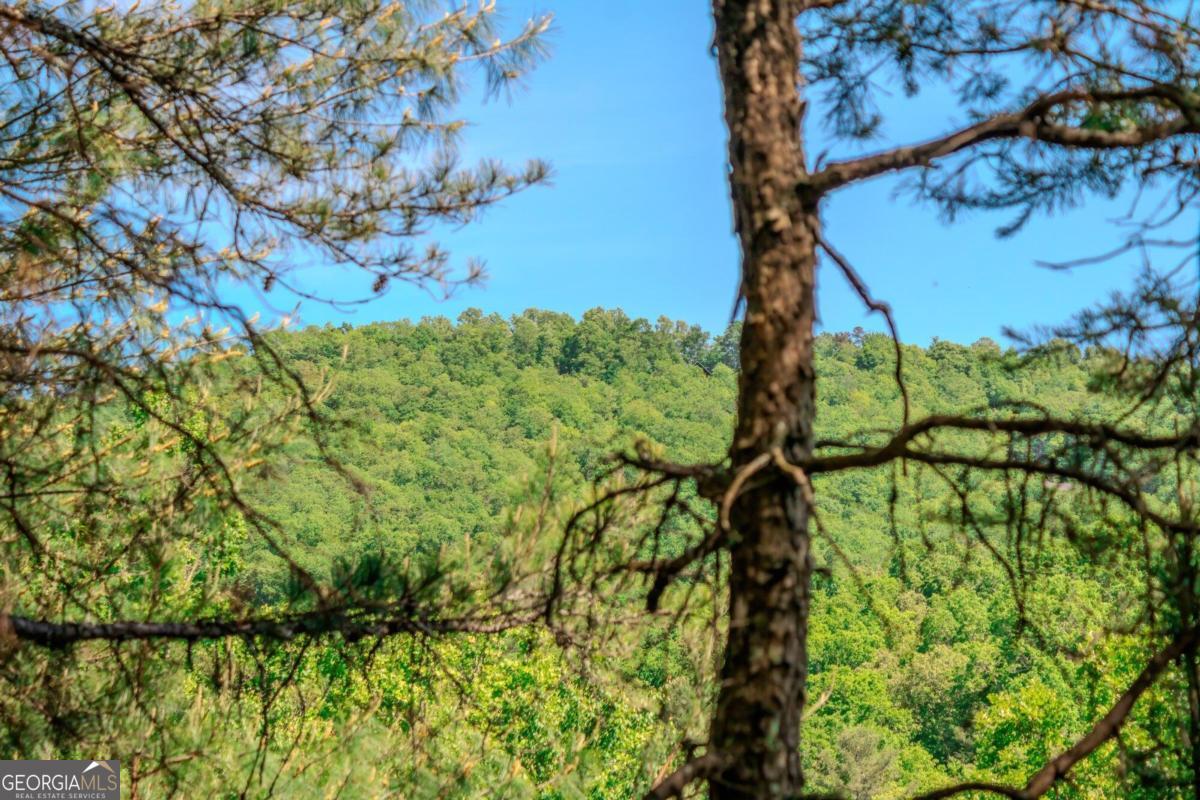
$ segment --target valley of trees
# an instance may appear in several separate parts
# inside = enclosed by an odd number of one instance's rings
[[[804,754],[812,791],[851,798],[906,798],[964,780],[1017,784],[1080,737],[1142,668],[1144,638],[1122,633],[1143,609],[1138,567],[1105,550],[1104,537],[1131,535],[1100,522],[1084,521],[1094,554],[1052,540],[1024,541],[1018,523],[989,540],[960,517],[960,499],[937,475],[914,464],[900,482],[905,511],[890,515],[892,483],[887,474],[836,475],[818,483],[824,537],[818,537],[810,656],[812,713],[805,721]],[[577,322],[566,315],[534,310],[510,319],[468,311],[455,323],[442,319],[303,331],[287,337],[280,349],[313,375],[329,368],[334,386],[327,402],[352,423],[339,444],[339,456],[376,488],[361,502],[316,462],[288,463],[263,491],[265,506],[297,536],[289,549],[315,570],[375,553],[416,553],[461,545],[465,531],[480,553],[512,533],[508,514],[539,496],[550,441],[556,442],[556,496],[580,499],[606,466],[607,456],[643,438],[651,450],[698,462],[718,459],[733,422],[738,324],[714,339],[680,322],[633,320],[619,311],[594,309]],[[433,735],[473,743],[488,755],[455,785],[455,796],[631,798],[647,791],[678,740],[702,741],[720,657],[704,630],[713,610],[705,607],[689,625],[614,635],[586,664],[534,633],[513,634],[465,657],[450,647],[467,683],[464,697],[444,682],[421,715],[455,720],[439,703],[464,703],[456,724]],[[1034,396],[1048,414],[1103,421],[1121,407],[1095,385],[1111,364],[1112,352],[1066,346],[1030,360],[985,339],[968,346],[947,342],[903,349],[913,416],[996,408]],[[1178,712],[1186,687],[1168,681],[1141,703],[1119,742],[1103,748],[1054,797],[1128,798],[1169,796],[1186,776],[1177,759],[1187,725]],[[818,335],[814,347],[824,387],[818,401],[818,438],[839,439],[899,412],[892,341],[882,333]],[[975,510],[980,519],[1010,518],[1019,491],[996,480]],[[271,601],[271,580],[248,551],[243,557],[248,580]],[[453,748],[454,757],[430,770],[444,779],[472,759]],[[1056,452],[1054,436],[1030,444]],[[398,765],[414,757],[397,746]]]
[[[707,606],[682,623],[629,631],[616,622],[605,642],[564,648],[536,624],[499,635],[305,643],[82,646],[72,656],[93,665],[72,678],[60,712],[12,694],[3,700],[5,753],[64,757],[96,750],[137,754],[128,772],[137,796],[230,795],[323,796],[333,785],[343,797],[412,796],[551,798],[631,798],[648,790],[680,740],[702,741],[718,663]],[[246,483],[245,492],[288,533],[280,546],[322,582],[352,581],[360,592],[397,591],[381,561],[429,562],[467,572],[500,558],[526,530],[513,516],[538,504],[550,463],[563,515],[606,468],[609,453],[639,441],[701,461],[718,457],[734,418],[736,326],[714,339],[693,326],[596,309],[577,321],[564,314],[533,310],[510,319],[467,311],[455,323],[442,318],[273,334],[280,354],[313,383],[330,382],[324,404],[338,423],[331,447],[339,462],[366,485],[357,490],[302,440]],[[956,518],[958,499],[932,475],[914,467],[899,485],[909,510],[891,520],[888,475],[841,475],[822,482],[811,656],[813,710],[805,723],[804,751],[814,789],[853,798],[904,798],[960,780],[1018,781],[1075,740],[1139,670],[1144,641],[1118,630],[1134,613],[1142,588],[1131,565],[1086,558],[1069,546],[1005,537],[986,545]],[[949,413],[1039,396],[1049,412],[1103,419],[1112,403],[1090,383],[1108,356],[1069,348],[1031,361],[982,339],[969,347],[944,341],[903,351],[913,413]],[[294,590],[287,568],[234,516],[204,551],[181,547],[164,552],[160,617],[195,615],[216,575],[226,587],[228,610],[283,608]],[[1171,753],[1183,737],[1177,685],[1166,683],[1140,703],[1120,742],[1104,747],[1056,797],[1162,797],[1181,772]],[[837,438],[898,410],[891,339],[881,333],[821,334],[814,343],[826,388],[820,399],[819,436]],[[151,445],[155,423],[127,414],[113,420]],[[35,650],[10,656],[6,670],[43,668]],[[120,669],[144,669],[149,655],[162,664],[132,689]],[[1011,578],[987,547],[1021,569],[1019,605]],[[1009,498],[998,483],[987,498],[999,514]],[[135,579],[123,590],[132,601],[141,591]],[[96,666],[107,654],[122,667]]]

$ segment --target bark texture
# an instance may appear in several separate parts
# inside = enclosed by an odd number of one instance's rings
[[[735,472],[778,447],[791,462],[804,461],[811,453],[815,404],[812,353],[817,223],[815,204],[806,199],[806,176],[801,138],[802,100],[798,85],[800,50],[795,3],[784,0],[715,0],[715,35],[728,125],[731,192],[742,256],[742,291],[745,303],[737,427],[730,455]],[[795,481],[773,468],[759,472],[746,483],[730,517],[732,525],[729,628],[720,692],[711,732],[711,748],[727,757],[726,766],[709,780],[712,800],[798,796],[804,784],[798,750],[806,680],[806,641],[811,565],[807,501]]]

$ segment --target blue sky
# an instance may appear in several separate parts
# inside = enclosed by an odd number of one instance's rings
[[[388,320],[438,314],[454,317],[468,306],[509,316],[531,306],[579,314],[594,306],[620,307],[633,316],[678,318],[720,331],[729,320],[736,285],[737,257],[725,180],[725,137],[707,4],[691,0],[561,0],[534,5],[526,0],[499,2],[514,23],[541,9],[555,14],[551,55],[510,101],[469,99],[462,114],[473,122],[463,149],[468,158],[489,155],[519,162],[529,157],[547,158],[555,170],[554,185],[530,190],[489,212],[481,222],[441,238],[458,257],[483,257],[491,277],[483,287],[465,289],[446,302],[400,284],[381,298],[348,314],[311,302],[300,306],[303,323]],[[1094,254],[1121,241],[1112,221],[1126,206],[1098,201],[1067,215],[1037,220],[1012,239],[998,240],[993,233],[1006,217],[980,214],[946,226],[931,210],[894,195],[894,183],[883,179],[842,193],[826,207],[826,236],[854,262],[877,296],[893,304],[903,339],[924,345],[933,337],[969,342],[986,335],[999,339],[1001,327],[1053,322],[1129,283],[1131,266],[1123,261],[1062,273],[1039,268],[1035,262]],[[899,98],[890,104],[884,143],[925,137],[954,121],[954,104],[936,96],[910,101]],[[819,306],[824,329],[879,328],[831,271],[819,275]],[[301,282],[319,290],[355,288],[357,279],[309,270]]]

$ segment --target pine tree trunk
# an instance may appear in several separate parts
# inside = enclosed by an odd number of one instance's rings
[[[716,46],[724,89],[731,167],[731,192],[742,253],[742,287],[746,308],[741,349],[738,419],[730,456],[736,471],[777,447],[792,461],[802,460],[811,453],[814,410],[812,347],[817,213],[803,192],[805,173],[801,134],[802,103],[798,85],[800,46],[795,3],[787,0],[715,0]],[[798,749],[807,669],[806,635],[809,606],[811,565],[807,502],[798,485],[778,470],[768,467],[749,480],[732,513],[729,631],[719,696],[711,733],[711,747],[729,758],[728,767],[709,782],[712,800],[791,797],[801,792],[803,781]]]

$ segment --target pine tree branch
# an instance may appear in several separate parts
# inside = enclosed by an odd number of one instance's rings
[[[907,446],[920,436],[940,430],[952,430],[1015,434],[1030,436],[1059,433],[1073,436],[1093,442],[1112,443],[1143,451],[1158,450],[1176,452],[1200,448],[1200,429],[1194,428],[1182,434],[1171,436],[1150,436],[1131,430],[1100,424],[1092,424],[1048,417],[996,419],[949,415],[931,415],[899,429],[886,444],[873,448],[864,448],[861,452],[815,457],[802,466],[809,474],[878,466],[901,457],[911,457],[913,452]],[[849,447],[847,444],[823,442],[819,446]]]
[[[659,782],[644,796],[644,800],[668,800],[669,798],[682,797],[687,788],[695,781],[711,777],[723,768],[727,760],[724,756],[714,751],[708,751],[704,755],[691,759]]]
[[[1184,95],[1178,87],[1156,84],[1150,86],[1110,91],[1070,90],[1042,95],[1019,111],[995,115],[932,140],[854,159],[832,163],[807,178],[802,189],[805,193],[820,195],[848,184],[887,173],[917,167],[927,167],[939,160],[989,141],[1024,138],[1064,147],[1096,150],[1134,148],[1186,133],[1200,133],[1200,123],[1195,102]],[[1178,109],[1179,116],[1118,131],[1084,128],[1048,121],[1052,112],[1074,103],[1097,103],[1152,102],[1164,103]]]
[[[1109,481],[1080,469],[1021,460],[978,457],[957,453],[924,451],[901,445],[856,455],[816,459],[803,467],[806,471],[814,473],[875,466],[899,459],[930,465],[955,466],[992,472],[1013,472],[1053,477],[1089,488],[1119,501],[1137,516],[1153,524],[1162,530],[1193,535],[1200,532],[1200,524],[1180,519],[1173,519],[1148,507],[1141,490]],[[836,468],[830,469],[830,463],[837,463]]]
[[[13,638],[41,646],[60,647],[78,642],[98,640],[116,642],[159,639],[189,641],[229,638],[260,638],[284,641],[306,636],[310,637],[337,634],[351,640],[369,637],[382,637],[400,634],[496,633],[535,622],[541,616],[539,611],[497,614],[492,616],[443,618],[425,616],[417,612],[387,616],[362,613],[362,609],[335,609],[291,616],[236,619],[213,619],[188,622],[166,621],[54,622],[15,615],[0,615],[0,638]]]

